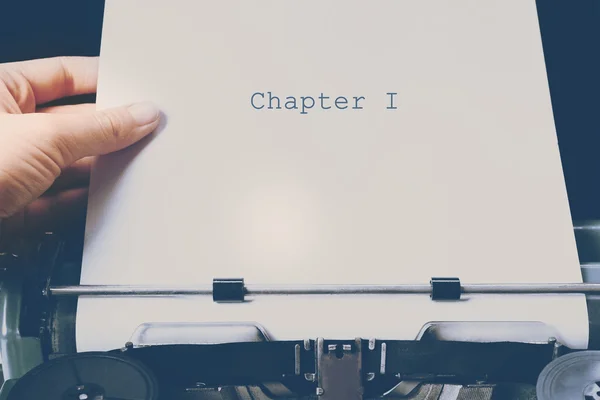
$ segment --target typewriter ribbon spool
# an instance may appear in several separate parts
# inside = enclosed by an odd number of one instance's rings
[[[538,400],[596,400],[600,399],[600,351],[582,351],[565,355],[556,359],[547,365],[541,373],[537,382],[536,391]]]
[[[152,374],[142,363],[127,357],[117,354],[99,353],[81,353],[60,357],[45,363],[32,370],[20,379],[9,393],[8,400],[31,400],[36,399],[57,400],[131,399],[148,400],[158,400],[158,390],[156,380]]]

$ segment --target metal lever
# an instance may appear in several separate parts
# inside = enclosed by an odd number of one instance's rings
[[[316,344],[316,363],[317,383],[316,394],[322,400],[362,400],[364,391],[362,378],[362,341],[358,338],[351,342],[330,342],[326,343],[325,339],[319,338]]]

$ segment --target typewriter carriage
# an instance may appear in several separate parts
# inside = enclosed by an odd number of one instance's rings
[[[26,254],[16,257],[11,254],[0,254],[2,277],[0,281],[0,310],[1,316],[0,345],[3,361],[4,384],[0,392],[0,400],[10,399],[9,394],[15,383],[31,370],[46,362],[76,353],[75,338],[75,318],[77,306],[77,296],[49,296],[48,289],[52,285],[78,285],[81,266],[77,251],[69,253],[69,242],[48,233],[37,243],[30,245]],[[129,345],[138,348],[166,345],[213,345],[227,343],[256,343],[269,341],[268,328],[252,323],[159,324],[148,321],[132,333]],[[551,343],[555,334],[551,327],[536,322],[514,323],[509,326],[505,323],[479,323],[437,322],[433,321],[422,328],[415,340],[423,342],[449,341],[485,342],[492,332],[496,337],[501,329],[511,333],[507,338],[525,343]],[[600,221],[588,221],[576,224],[575,231],[584,282],[600,284]],[[361,398],[363,387],[348,386],[348,379],[333,378],[337,373],[326,373],[327,367],[302,377],[307,382],[313,381],[319,384],[315,394],[325,400],[339,397],[331,397],[331,388],[326,396],[322,385],[336,388],[342,383],[346,384],[345,393],[357,393],[357,398]],[[401,380],[393,383],[385,393],[386,397],[395,397],[414,393],[419,390],[434,394],[440,387],[428,382]],[[590,324],[590,350],[598,348],[600,344],[600,296],[587,295]],[[260,391],[265,398],[291,395],[289,388],[279,382],[264,382],[260,388],[250,386],[236,390],[254,391],[255,399]],[[340,367],[349,374],[356,374],[357,362],[353,357],[346,357],[345,364],[333,363],[337,372]],[[197,393],[207,394],[210,388],[196,387]],[[367,386],[371,377],[368,373],[363,377]],[[478,390],[485,391],[486,385],[483,381]],[[320,338],[312,343],[318,347]]]

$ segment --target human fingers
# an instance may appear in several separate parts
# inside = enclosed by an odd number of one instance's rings
[[[34,112],[37,105],[70,96],[95,93],[97,85],[98,73],[98,57],[55,57],[4,64],[0,65],[0,79],[6,86],[20,109],[24,113]]]
[[[87,157],[77,161],[65,169],[61,173],[49,189],[45,193],[44,195],[52,195],[67,190],[78,188],[87,188],[89,185],[91,168],[96,157]]]
[[[143,138],[157,127],[160,117],[158,108],[149,103],[138,103],[129,106],[121,107],[89,113],[73,114],[37,114],[35,115],[48,117],[47,137],[49,138],[49,151],[54,153],[59,160],[58,164],[63,168],[84,157],[101,155],[118,151],[129,146]]]
[[[138,103],[132,105],[89,113],[77,114],[56,114],[0,115],[0,124],[6,131],[0,132],[2,141],[7,145],[0,148],[0,219],[16,212],[44,193],[54,182],[61,172],[76,161],[86,157],[101,155],[121,150],[133,144],[155,130],[159,122],[159,110],[149,103]]]
[[[50,188],[47,193],[52,194],[62,191],[75,188],[87,187],[89,184],[90,173],[91,167],[94,161],[95,157],[87,157],[75,162],[67,168],[63,170],[61,174]],[[93,113],[97,111],[95,104],[88,103],[84,104],[80,104],[56,106],[41,108],[36,112],[52,114],[65,114],[88,113]]]

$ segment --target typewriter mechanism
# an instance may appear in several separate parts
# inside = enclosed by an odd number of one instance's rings
[[[49,233],[18,255],[4,253],[0,255],[2,277],[0,295],[2,332],[0,338],[4,383],[0,392],[0,400],[259,400],[282,399],[354,400],[365,399],[468,400],[591,400],[600,398],[600,276],[596,269],[600,256],[600,223],[593,221],[576,225],[575,230],[584,280],[584,284],[546,285],[463,285],[458,278],[432,278],[431,282],[421,285],[300,287],[296,288],[257,287],[238,279],[216,279],[206,287],[181,292],[174,288],[91,287],[79,285],[80,261],[78,252],[71,254],[72,243]],[[429,323],[414,340],[393,340],[383,337],[343,340],[316,337],[293,341],[277,341],[269,339],[268,328],[255,324],[148,323],[139,327],[122,347],[111,351],[77,353],[75,341],[77,300],[80,295],[114,296],[179,295],[211,296],[215,302],[239,302],[249,295],[268,295],[279,292],[299,295],[349,293],[428,293],[433,301],[456,301],[465,293],[580,293],[586,295],[589,315],[589,345],[587,350],[573,350],[561,344],[547,327],[534,322],[511,325],[491,323]],[[523,340],[490,341],[470,339],[475,329],[482,338],[489,332],[507,331]],[[403,323],[400,314],[389,323]]]

